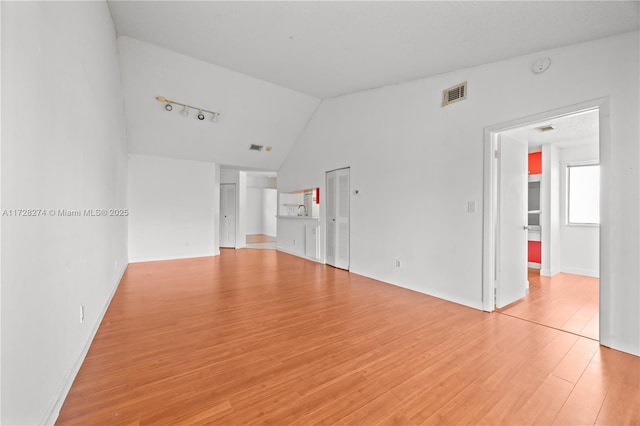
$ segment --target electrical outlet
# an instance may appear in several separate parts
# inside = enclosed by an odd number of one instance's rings
[[[396,259],[395,264],[396,264],[396,268],[400,268],[401,266],[401,261],[398,259]]]
[[[82,305],[80,305],[80,315],[79,320],[80,318],[80,323],[83,323],[84,319],[84,306]]]

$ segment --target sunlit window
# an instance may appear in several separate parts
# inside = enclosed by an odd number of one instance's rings
[[[569,224],[600,224],[600,218],[599,204],[600,194],[600,166],[597,164],[590,164],[586,165],[571,165],[567,167],[568,191],[567,220]]]

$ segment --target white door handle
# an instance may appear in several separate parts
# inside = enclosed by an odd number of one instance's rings
[[[524,225],[523,228],[525,230],[530,230],[530,226],[526,225]]]

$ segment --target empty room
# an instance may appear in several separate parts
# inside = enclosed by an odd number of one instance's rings
[[[363,425],[477,424],[640,425],[640,1],[289,1],[96,1],[0,1],[0,126],[0,423],[4,425],[344,424]]]

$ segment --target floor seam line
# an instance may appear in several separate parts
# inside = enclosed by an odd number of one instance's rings
[[[565,330],[545,324],[531,320],[522,318],[514,315],[503,312],[496,312],[497,313],[503,315],[523,321],[535,324],[562,332],[584,338],[600,343],[599,339],[596,339],[573,332]]]

